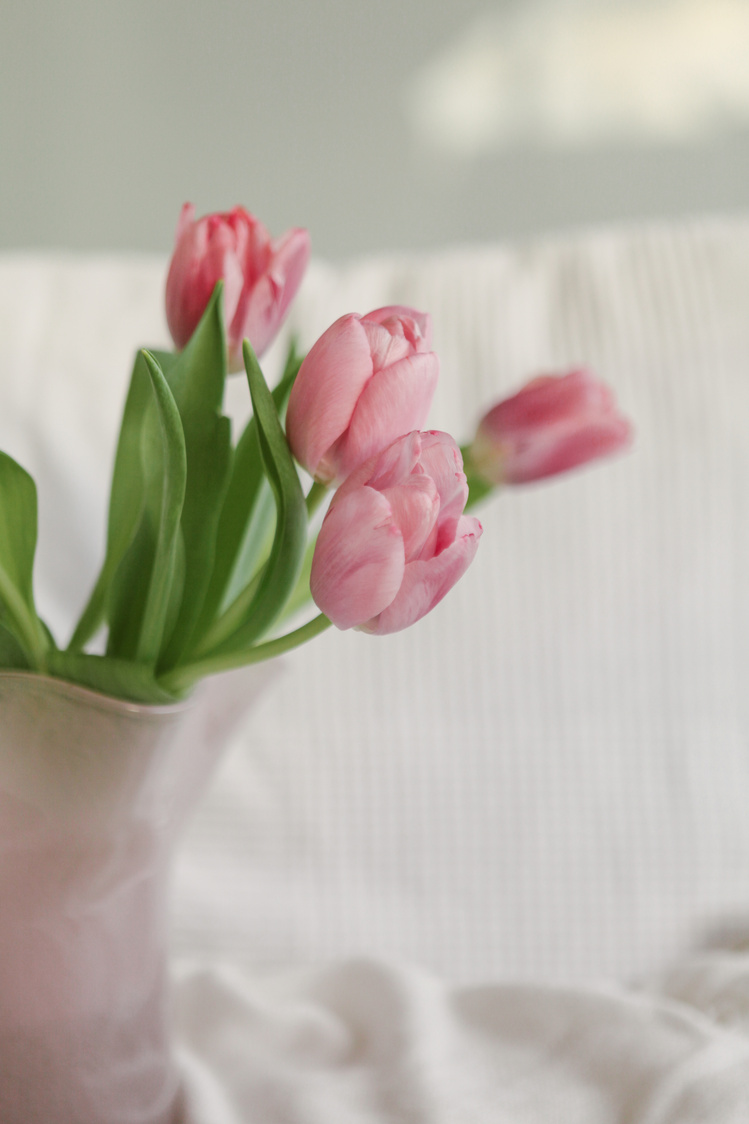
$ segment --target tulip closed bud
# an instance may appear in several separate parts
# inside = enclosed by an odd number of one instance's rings
[[[335,494],[319,533],[312,564],[310,586],[313,598],[323,613],[340,629],[358,628],[371,633],[384,634],[402,630],[421,618],[435,606],[464,573],[475,555],[482,529],[478,520],[463,514],[468,490],[458,447],[448,434],[437,432],[412,432],[396,440],[391,446],[355,469]]]
[[[428,315],[406,307],[394,306],[376,310],[363,317],[352,313],[339,319],[317,340],[303,362],[290,395],[286,424],[287,438],[297,461],[313,476],[324,484],[344,480],[353,469],[386,447],[399,436],[424,426],[438,378],[439,362],[431,347],[431,321]]]
[[[612,391],[586,370],[580,369],[564,375],[541,376],[532,380],[514,395],[501,401],[486,413],[467,452],[471,474],[493,485],[526,483],[563,472],[588,462],[624,449],[631,443],[632,429],[630,422],[618,411]]]
[[[175,247],[166,281],[166,312],[169,329],[177,348],[183,348],[192,336],[219,280],[224,282],[223,296],[229,370],[243,369],[242,342],[247,337],[257,355],[262,354],[275,336],[299,287],[309,259],[310,245],[307,230],[295,228],[273,241],[261,222],[240,206],[227,213],[209,215],[195,221],[193,205],[183,205],[176,233]]]

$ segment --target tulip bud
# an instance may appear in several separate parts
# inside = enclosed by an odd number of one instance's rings
[[[355,627],[371,633],[382,634],[403,630],[429,612],[461,577],[475,555],[482,529],[478,520],[462,514],[469,493],[458,447],[450,436],[441,432],[411,433],[402,437],[353,471],[335,494],[322,525],[314,553],[310,582],[311,593],[320,610],[340,629]]]
[[[290,395],[286,425],[287,438],[297,460],[312,476],[324,483],[344,480],[355,467],[379,452],[398,437],[425,424],[437,380],[439,366],[437,357],[431,350],[431,318],[408,307],[394,306],[376,310],[363,317],[352,313],[339,319],[317,340],[303,362]]]
[[[632,431],[629,421],[618,412],[612,391],[586,370],[580,369],[561,376],[541,376],[531,381],[513,396],[498,402],[483,418],[467,454],[471,473],[494,485],[523,483],[554,475],[623,449],[631,443]]]
[[[248,338],[258,356],[265,350],[277,332],[300,285],[309,257],[309,237],[306,230],[295,228],[273,241],[261,222],[239,206],[225,214],[212,214],[195,221],[193,205],[188,203],[183,206],[177,229],[175,245],[166,283],[166,311],[168,326],[176,346],[182,349],[192,336],[219,280],[225,282],[223,295],[229,370],[242,370],[242,340]]]

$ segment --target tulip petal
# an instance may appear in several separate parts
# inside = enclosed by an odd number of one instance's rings
[[[440,500],[434,481],[428,476],[421,474],[410,475],[404,483],[394,487],[384,489],[382,493],[390,504],[394,520],[403,537],[406,564],[418,557],[436,525],[440,509]]]
[[[340,630],[356,626],[383,611],[395,597],[401,585],[405,566],[403,538],[393,519],[390,505],[383,495],[366,486],[354,490],[329,509],[319,533],[312,564],[310,587],[313,598],[320,609]]]
[[[536,377],[511,396],[499,402],[484,418],[482,425],[488,428],[490,435],[502,435],[510,431],[529,430],[535,432],[543,427],[569,419],[574,420],[589,414],[607,412],[613,408],[613,391],[585,369],[578,369],[563,375],[544,375]]]
[[[360,464],[402,435],[412,430],[419,430],[424,425],[436,387],[439,366],[437,356],[430,352],[410,356],[378,373],[366,385],[360,395],[347,430],[345,448],[340,451],[340,472],[344,477]]]
[[[401,436],[379,453],[368,459],[350,473],[334,495],[332,503],[336,502],[350,491],[365,484],[380,491],[403,482],[411,473],[418,463],[422,444],[422,434],[416,431]]]
[[[632,431],[630,423],[618,410],[613,390],[585,369],[578,369],[563,375],[545,375],[532,380],[512,396],[499,402],[487,412],[481,421],[470,449],[472,470],[491,484],[520,484],[556,474],[626,448],[631,441]]]
[[[257,356],[264,352],[275,336],[300,285],[309,260],[310,248],[309,236],[306,230],[294,228],[276,243],[268,243],[265,250],[262,272],[253,286],[247,286],[231,327],[232,342],[241,350],[242,340],[248,337]]]
[[[181,209],[177,225],[175,237],[175,246],[178,244],[187,230],[194,223],[195,208],[192,203],[186,202]]]
[[[311,250],[309,232],[303,228],[292,228],[283,236],[271,243],[271,260],[269,272],[283,287],[283,309],[284,315],[301,284],[309,261]]]
[[[286,431],[294,456],[311,474],[327,482],[335,476],[335,463],[330,456],[323,458],[348,427],[359,397],[372,376],[372,362],[368,342],[358,316],[349,313],[337,321],[316,341],[303,362],[291,392],[287,412]]]
[[[431,350],[432,344],[432,320],[430,314],[426,312],[421,312],[407,306],[395,305],[383,307],[366,314],[363,319],[378,324],[396,318],[412,322],[418,332],[411,330],[410,334],[416,350],[421,351]]]
[[[373,363],[373,370],[375,374],[384,368],[390,366],[413,353],[413,346],[402,332],[391,332],[386,325],[380,325],[362,318],[361,324],[367,336]]]
[[[418,462],[434,480],[440,497],[440,515],[434,538],[430,545],[430,554],[440,553],[446,544],[452,541],[455,536],[458,521],[464,510],[468,495],[467,479],[463,471],[462,456],[454,440],[449,434],[437,430],[422,435],[422,451]]]
[[[298,288],[309,256],[309,240],[306,232],[295,228],[274,243],[262,222],[239,205],[227,213],[214,213],[195,221],[193,205],[183,205],[177,227],[175,245],[166,284],[166,310],[169,329],[178,348],[185,346],[196,328],[219,280],[224,280],[223,307],[227,340],[227,353],[232,370],[242,367],[241,351],[243,338],[248,337],[256,353],[264,351],[277,331]]]
[[[225,320],[229,323],[234,314],[240,298],[244,281],[241,266],[236,257],[234,234],[224,223],[210,228],[205,219],[183,228],[173,255],[167,278],[165,301],[168,327],[177,347],[182,349],[186,345],[196,328],[219,280],[224,280],[223,304]]]
[[[629,445],[631,438],[631,426],[627,419],[617,415],[597,419],[581,420],[575,424],[550,427],[547,431],[528,440],[509,440],[505,469],[505,479],[508,484],[528,483],[543,478],[561,473],[624,449]]]
[[[420,619],[435,607],[465,572],[475,555],[482,530],[480,522],[473,517],[463,516],[458,524],[456,539],[440,554],[428,560],[417,560],[406,565],[402,583],[396,596],[386,609],[360,626],[361,630],[379,635],[383,635],[403,630]]]

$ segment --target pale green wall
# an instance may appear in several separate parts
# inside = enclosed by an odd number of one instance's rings
[[[553,226],[738,207],[749,205],[749,130],[737,126],[692,144],[612,143],[583,151],[522,144],[462,164],[428,150],[415,139],[404,113],[404,91],[415,70],[458,35],[468,20],[490,5],[484,0],[376,0],[275,0],[198,2],[38,0],[24,4],[2,0],[0,35],[0,247],[168,250],[180,203],[191,198],[200,212],[243,203],[263,218],[275,234],[292,224],[309,226],[316,252],[330,256],[495,237]]]

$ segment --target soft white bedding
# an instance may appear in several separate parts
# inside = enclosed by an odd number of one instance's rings
[[[356,961],[295,978],[258,982],[231,969],[184,970],[179,981],[178,1014],[182,1031],[182,1058],[189,1081],[190,1124],[427,1124],[743,1124],[749,1117],[749,959],[736,956],[701,960],[691,968],[680,1002],[655,990],[629,992],[615,986],[496,984],[453,987],[420,971],[374,961]],[[730,1010],[718,1006],[727,992],[735,998]]]
[[[443,371],[431,423],[467,438],[481,405],[540,371],[586,362],[614,386],[639,435],[632,456],[498,499],[482,511],[485,531],[474,568],[439,608],[411,631],[387,639],[331,632],[288,658],[243,727],[189,833],[177,870],[174,947],[179,982],[177,1014],[196,1124],[482,1121],[667,1124],[749,1120],[749,972],[745,953],[724,951],[749,936],[748,582],[749,222],[739,218],[590,234],[510,247],[484,247],[313,268],[301,294],[294,323],[306,346],[337,315],[398,301],[430,309]],[[164,343],[161,259],[0,256],[0,445],[33,472],[41,489],[37,602],[63,637],[101,555],[110,459],[134,346]],[[238,379],[229,393],[236,414],[246,411],[246,389]]]

